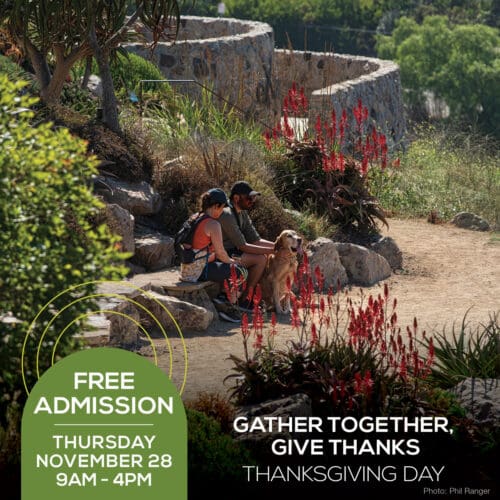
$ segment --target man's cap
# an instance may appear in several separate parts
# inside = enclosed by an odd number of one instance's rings
[[[222,189],[218,188],[213,188],[207,191],[209,195],[211,200],[219,204],[223,204],[227,206],[231,206],[231,205],[225,193]]]
[[[261,195],[261,193],[254,190],[253,189],[247,182],[243,181],[239,181],[235,183],[234,183],[231,189],[230,196],[231,197],[236,194],[241,195],[254,196]]]

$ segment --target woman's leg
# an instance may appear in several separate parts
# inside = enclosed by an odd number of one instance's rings
[[[247,277],[247,270],[241,266],[214,261],[216,262],[209,262],[198,281],[214,281],[223,284],[227,281],[230,290],[234,290],[235,294],[234,300],[230,301],[234,303],[239,298],[242,289]],[[235,268],[233,275],[237,282],[233,284],[231,282],[232,275],[231,268]]]

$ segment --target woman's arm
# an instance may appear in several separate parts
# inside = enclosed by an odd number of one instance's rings
[[[213,246],[215,254],[217,259],[224,263],[235,264],[239,263],[234,259],[230,258],[225,249],[223,245],[223,242],[221,226],[219,222],[215,220],[211,220],[206,223],[205,227],[205,231],[207,235],[211,238],[211,242]]]

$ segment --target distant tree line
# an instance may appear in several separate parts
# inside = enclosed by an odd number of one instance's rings
[[[476,126],[484,132],[500,137],[500,29],[478,24],[452,24],[445,16],[427,16],[420,25],[412,18],[401,18],[391,36],[379,36],[377,46],[379,57],[396,60],[400,66],[402,85],[406,89],[405,96],[410,106],[421,107],[426,98],[426,93],[431,92],[437,98],[444,100],[449,108],[451,121]]]
[[[399,18],[404,16],[412,18],[419,22],[429,15],[445,15],[455,24],[480,23],[498,27],[500,12],[500,2],[493,0],[348,0],[225,0],[225,16],[262,21],[270,24],[274,29],[276,46],[282,48],[290,47],[296,50],[326,51],[376,56],[376,33],[390,34]],[[218,0],[197,0],[193,3],[185,2],[180,11],[185,14],[216,16]]]

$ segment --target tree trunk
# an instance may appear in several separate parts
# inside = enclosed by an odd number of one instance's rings
[[[46,87],[41,89],[40,94],[42,99],[46,104],[50,106],[58,103],[60,99],[61,92],[68,76],[71,66],[66,63],[62,62],[57,62],[52,76],[49,83]]]
[[[111,130],[116,133],[120,133],[121,131],[119,123],[117,102],[114,90],[110,66],[110,51],[99,46],[94,26],[92,27],[89,34],[90,44],[99,69],[99,74],[101,79],[102,89],[102,122]]]
[[[81,88],[84,89],[87,87],[91,73],[92,69],[92,63],[93,57],[91,56],[87,56],[86,60],[85,69],[81,84]]]
[[[52,75],[51,73],[46,58],[29,40],[25,40],[25,44],[31,62],[35,71],[35,75],[40,87],[40,96],[43,102],[50,106],[58,103],[64,85],[69,75],[73,65],[88,52],[88,46],[82,45],[76,48],[65,58],[64,51],[61,46],[54,46],[55,61],[55,65]]]
[[[17,42],[20,47],[25,46],[31,63],[35,72],[35,77],[39,84],[42,91],[50,84],[51,79],[51,75],[50,70],[45,57],[43,55],[29,40],[24,40],[21,38],[17,38]]]
[[[99,69],[102,86],[102,122],[115,133],[121,133],[118,116],[118,109],[117,100],[115,94],[109,60],[109,52],[100,51],[99,57],[96,54],[96,59]]]

